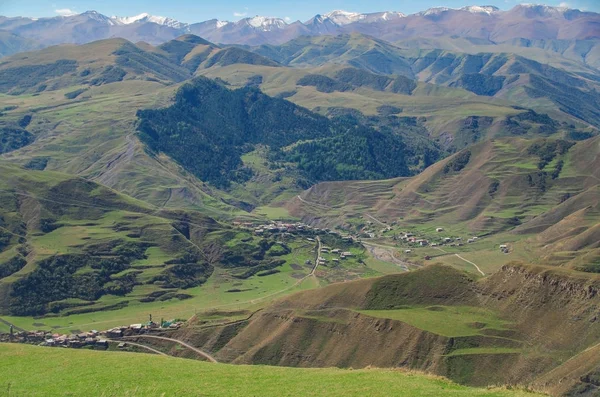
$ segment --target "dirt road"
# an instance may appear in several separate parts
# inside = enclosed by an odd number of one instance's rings
[[[330,207],[318,203],[310,202],[304,199],[299,195],[297,197],[302,203],[313,206],[319,207],[325,209],[330,209]]]
[[[366,214],[364,215],[376,222],[385,227],[387,227],[387,223],[386,225],[385,223],[381,221],[369,214]]]
[[[141,344],[130,342],[126,342],[127,344],[145,349],[161,356],[172,357],[168,355],[167,354],[155,349]],[[107,341],[115,343],[122,343],[122,341],[107,339]]]
[[[135,335],[137,336],[124,337],[121,339],[142,338],[148,338],[168,341],[172,342],[177,343],[193,351],[202,356],[211,362],[216,363],[218,362],[213,356],[186,343],[175,339],[164,337],[148,335]]]
[[[464,258],[458,254],[455,254],[455,256],[468,263],[474,266],[478,271],[480,273],[484,276],[485,276],[485,273],[474,263]]]
[[[455,254],[455,256],[464,261],[472,265],[476,268],[478,272],[484,276],[485,276],[485,273],[474,263],[464,258],[458,254]],[[450,255],[452,254],[438,247],[436,247],[436,249],[444,253],[445,254]]]
[[[316,239],[318,243],[317,253],[315,261],[315,264],[312,270],[307,277],[314,276],[319,264],[319,258],[321,257],[322,243],[319,236],[317,236]]]
[[[393,248],[385,248],[378,246],[368,244],[363,242],[363,244],[367,249],[372,256],[377,260],[384,262],[397,264],[401,269],[405,271],[409,271],[408,263],[401,260],[395,257]]]

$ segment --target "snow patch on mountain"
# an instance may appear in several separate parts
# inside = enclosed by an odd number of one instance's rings
[[[484,13],[490,15],[499,11],[500,11],[500,9],[494,6],[467,6],[462,8],[459,10],[466,11],[473,13]]]
[[[381,16],[380,16],[378,20],[387,21],[405,17],[406,15],[400,12],[392,12],[386,11],[388,12],[383,12]]]
[[[431,8],[425,11],[420,12],[416,14],[421,16],[438,15],[445,12],[452,11],[464,11],[476,14],[477,13],[481,13],[490,15],[500,11],[500,9],[494,6],[480,6],[474,5],[472,6],[467,6],[460,8],[436,7]]]
[[[416,15],[424,16],[437,15],[447,11],[451,10],[450,8],[446,7],[434,7],[418,13]]]
[[[115,23],[108,17],[95,11],[88,11],[78,15],[73,15],[65,17],[63,18],[68,18],[82,16],[95,21],[98,22],[105,23],[110,25],[114,25]]]
[[[366,18],[367,15],[353,12],[349,12],[341,10],[335,10],[324,15],[325,18],[328,18],[336,24],[341,26],[360,21]]]
[[[283,19],[269,17],[257,16],[252,18],[247,18],[240,21],[242,23],[246,23],[257,30],[268,31],[283,29],[288,25]]]
[[[550,16],[554,17],[559,16],[563,16],[567,12],[572,10],[571,8],[562,6],[549,6],[541,4],[531,4],[525,3],[527,4],[521,4],[515,7],[512,11],[523,9],[536,13],[538,15]]]

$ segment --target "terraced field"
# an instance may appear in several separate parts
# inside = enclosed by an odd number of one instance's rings
[[[360,313],[375,317],[392,319],[401,321],[412,325],[420,329],[426,330],[443,336],[454,337],[481,335],[498,330],[500,331],[510,329],[510,322],[500,319],[492,311],[480,308],[467,306],[454,306],[450,307],[444,306],[414,307],[408,306],[404,308],[392,310],[361,310]]]
[[[598,209],[598,175],[589,167],[596,162],[600,143],[597,139],[575,145],[563,152],[552,154],[550,159],[541,163],[538,146],[547,147],[561,141],[543,140],[497,139],[473,146],[468,150],[469,160],[459,171],[451,171],[460,154],[436,164],[417,177],[374,182],[324,183],[314,186],[289,202],[286,207],[292,215],[326,225],[341,224],[350,232],[367,229],[373,230],[378,237],[369,241],[396,250],[398,259],[420,264],[427,255],[431,260],[449,264],[477,272],[468,260],[481,266],[486,274],[492,273],[502,265],[513,260],[528,262],[559,264],[580,268],[594,264],[598,254],[593,241],[597,237]],[[408,231],[433,243],[440,243],[444,237],[462,238],[462,246],[422,247],[404,243],[396,239]],[[497,246],[509,243],[512,248],[509,255],[501,253]],[[465,243],[473,236],[481,238],[473,243]],[[435,232],[440,226],[444,232]],[[456,253],[467,260],[457,258]]]

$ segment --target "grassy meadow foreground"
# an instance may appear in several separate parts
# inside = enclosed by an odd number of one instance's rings
[[[442,394],[456,396],[533,396],[533,393],[496,389],[479,389],[458,385],[438,377],[389,369],[342,370],[338,369],[302,369],[259,366],[237,366],[207,363],[188,360],[136,354],[42,348],[22,345],[0,345],[1,363],[0,392],[10,396],[62,396],[66,395],[93,396],[188,396],[192,395],[213,396],[343,396],[387,396],[391,395],[436,396]],[[31,368],[36,368],[36,376],[31,375]]]

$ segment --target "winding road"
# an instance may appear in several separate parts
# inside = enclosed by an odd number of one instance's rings
[[[323,208],[324,209],[330,209],[330,207],[326,206],[325,205],[312,202],[307,201],[304,199],[299,195],[297,197],[301,202],[305,204],[314,206]]]
[[[314,276],[319,264],[319,258],[321,257],[322,243],[319,236],[317,236],[316,239],[318,243],[317,253],[315,261],[315,264],[312,270],[307,277]]]
[[[145,349],[161,356],[172,357],[168,355],[167,354],[155,349],[141,344],[130,342],[126,342],[127,344]],[[122,343],[122,341],[117,340],[107,339],[107,341],[115,343]]]
[[[367,213],[364,215],[376,222],[385,227],[387,227],[387,224],[379,220],[371,215]]]
[[[177,343],[193,351],[207,359],[207,360],[211,362],[215,363],[219,362],[211,355],[186,343],[179,340],[165,337],[146,335],[138,335],[134,336],[124,337],[119,340],[126,339],[147,338],[168,341]]]
[[[472,262],[464,258],[458,254],[455,254],[455,256],[464,261],[472,265],[476,268],[478,272],[484,276],[485,276],[485,274],[479,267],[479,266]],[[450,255],[452,254],[438,247],[436,247],[436,249],[444,253],[445,254]]]
[[[485,273],[474,263],[464,258],[458,254],[455,254],[455,256],[468,263],[474,266],[478,271],[480,273],[484,276],[485,276]]]

